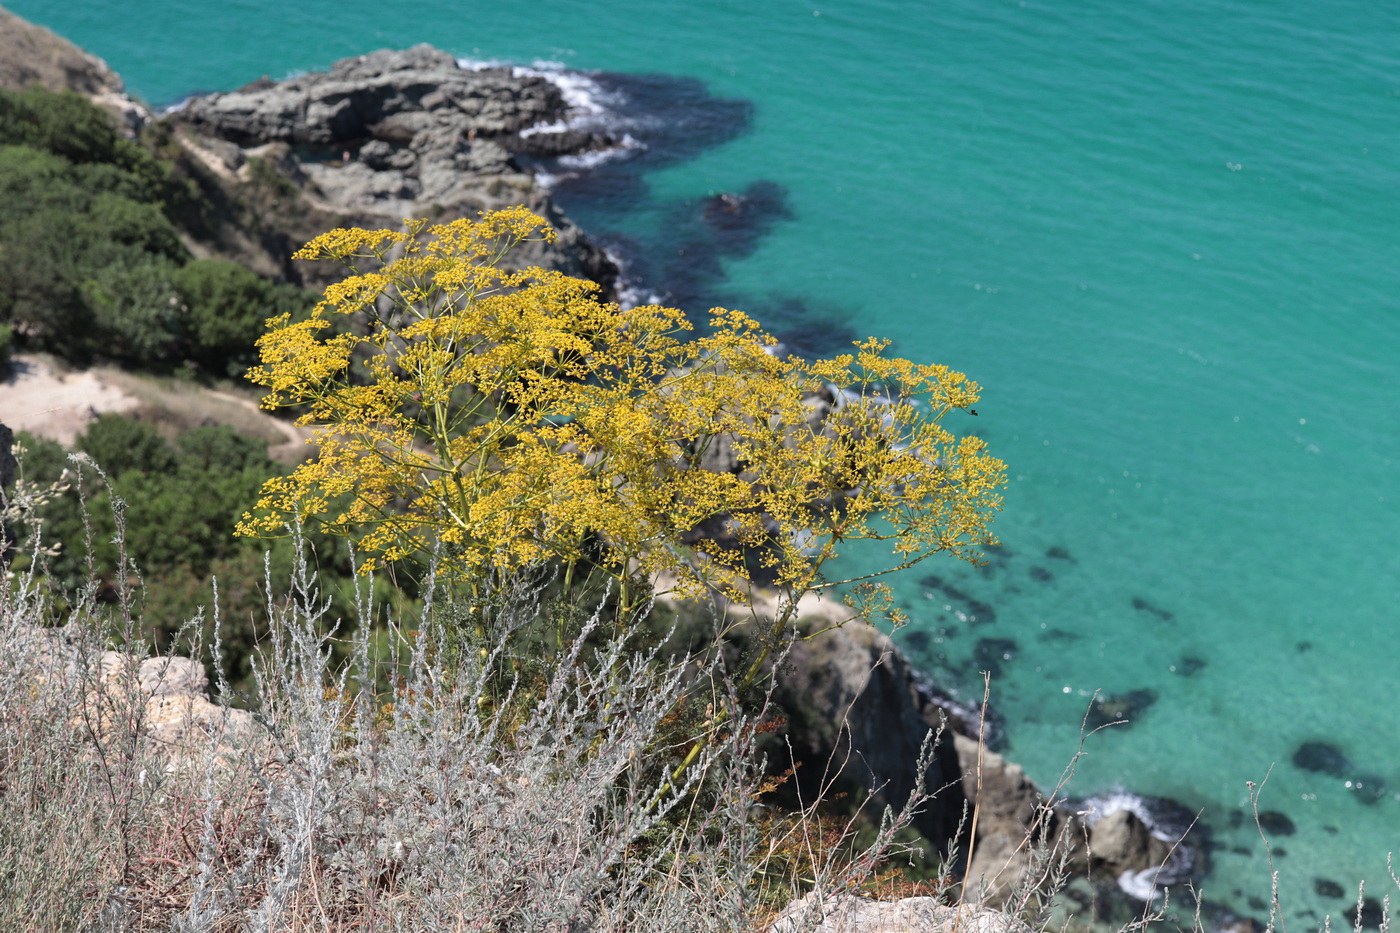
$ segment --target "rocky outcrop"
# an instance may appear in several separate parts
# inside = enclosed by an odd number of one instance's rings
[[[593,134],[531,131],[559,127],[569,110],[558,87],[544,78],[501,68],[464,70],[450,54],[423,44],[407,50],[382,50],[336,62],[328,72],[303,75],[280,82],[261,80],[236,91],[193,99],[170,118],[186,131],[181,139],[204,164],[227,181],[256,182],[270,171],[282,180],[283,192],[304,202],[292,212],[278,200],[270,213],[290,221],[292,214],[311,214],[316,229],[289,230],[289,241],[304,240],[332,226],[396,226],[405,218],[425,217],[438,222],[521,204],[545,217],[559,233],[556,244],[527,243],[511,258],[519,265],[538,265],[598,282],[610,298],[617,279],[617,267],[558,208],[516,157],[539,149],[575,151],[609,145],[608,139]],[[319,286],[334,270],[298,267],[293,276]]]
[[[979,747],[977,741],[959,733],[954,742],[962,772],[962,788],[968,800],[976,802],[976,836],[967,841],[972,850],[964,881],[965,897],[997,907],[1013,901],[1020,890],[1039,881],[1046,870],[1062,863],[1071,870],[1082,872],[1087,866],[1084,843],[1086,831],[1079,815],[1047,799],[1021,767],[1000,754]],[[926,717],[935,712],[925,709]]]
[[[110,94],[120,94],[123,90],[122,81],[101,59],[83,51],[71,42],[43,27],[28,22],[0,8],[0,89],[21,90],[36,84],[53,91],[71,90],[89,97]]]
[[[813,892],[787,905],[770,928],[770,933],[1032,933],[1031,928],[1015,918],[996,910],[969,906],[948,906],[933,897],[914,897],[893,901],[884,901],[851,895],[825,895]]]
[[[209,683],[203,665],[186,657],[158,656],[139,661],[117,650],[94,651],[89,635],[65,629],[20,625],[17,632],[26,667],[40,684],[55,682],[81,686],[85,701],[73,714],[76,723],[105,735],[110,731],[129,729],[135,723],[166,770],[205,767],[211,753],[217,763],[230,763],[256,751],[254,745],[268,737],[250,712],[219,705],[210,700]]]
[[[962,883],[964,901],[994,908],[1016,903],[1031,886],[1047,887],[1058,877],[1081,875],[1116,883],[1126,892],[1144,899],[1163,886],[1188,880],[1194,871],[1192,848],[1177,844],[1183,826],[1145,819],[1148,806],[1175,807],[1125,795],[1094,801],[1070,802],[1061,797],[1050,800],[1020,766],[977,742],[978,723],[963,708],[943,709],[890,637],[859,620],[833,627],[850,613],[836,603],[810,600],[800,614],[799,631],[816,635],[796,641],[776,669],[774,698],[787,718],[785,746],[800,765],[795,777],[804,799],[812,800],[818,786],[861,787],[880,803],[900,807],[919,785],[932,794],[912,824],[940,852],[957,851],[954,880]],[[921,744],[932,729],[938,735],[933,762],[921,776],[916,769]]]
[[[192,99],[184,110],[183,120],[243,146],[279,141],[331,150],[346,143],[359,147],[371,140],[382,141],[383,160],[412,164],[422,151],[443,148],[468,154],[476,137],[497,139],[561,119],[568,109],[557,86],[538,76],[515,77],[510,69],[465,70],[450,54],[425,44],[405,50],[382,50],[338,61],[328,72],[309,74],[277,82],[262,79],[233,92]]]
[[[0,88],[19,91],[37,85],[54,92],[71,91],[81,94],[114,114],[120,128],[129,136],[134,135],[149,117],[149,113],[125,94],[122,80],[103,60],[82,50],[71,42],[43,27],[26,21],[0,8]]]
[[[807,633],[828,629],[812,637],[797,640],[775,670],[774,698],[787,717],[786,737],[794,762],[800,765],[794,777],[805,800],[815,799],[818,789],[834,781],[859,787],[873,794],[880,802],[899,809],[919,786],[933,798],[916,815],[912,825],[941,852],[957,837],[966,804],[952,732],[926,721],[915,701],[913,670],[888,636],[860,621],[830,628],[851,612],[835,602],[811,602],[800,616],[799,629]],[[917,770],[921,748],[931,730],[935,736],[932,761],[922,775]]]

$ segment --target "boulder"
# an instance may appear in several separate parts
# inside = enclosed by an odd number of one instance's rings
[[[817,635],[796,641],[776,669],[774,697],[788,718],[787,739],[794,759],[801,764],[795,779],[808,801],[820,786],[832,778],[870,791],[878,801],[899,808],[920,783],[933,797],[915,816],[913,826],[942,853],[956,837],[966,801],[952,732],[926,720],[918,705],[913,670],[888,636],[860,620],[831,628],[851,611],[834,602],[809,600],[799,617],[799,630]],[[932,762],[921,776],[916,769],[922,744],[931,731],[936,737]]]
[[[770,927],[770,933],[1032,933],[1031,928],[1014,917],[996,910],[970,906],[948,906],[931,897],[914,897],[893,901],[884,901],[852,895],[824,895],[819,892],[812,892],[788,905]]]
[[[74,714],[74,721],[103,732],[125,729],[132,723],[133,705],[143,735],[150,740],[150,747],[168,771],[204,768],[211,752],[219,765],[228,765],[257,750],[257,746],[269,740],[266,731],[247,710],[234,709],[210,701],[208,678],[201,663],[185,657],[159,656],[136,662],[132,656],[111,649],[92,658],[85,637],[67,629],[20,625],[17,631],[29,654],[27,666],[40,684],[56,681],[84,683],[85,708]]]

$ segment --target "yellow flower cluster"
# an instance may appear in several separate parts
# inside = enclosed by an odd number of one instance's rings
[[[335,230],[317,239],[296,255],[346,263],[351,277],[330,287],[309,320],[271,319],[250,379],[266,388],[265,407],[300,406],[302,424],[315,426],[319,457],[266,484],[257,507],[238,526],[243,535],[277,535],[292,521],[318,521],[382,561],[441,553],[448,573],[467,578],[486,567],[511,568],[549,559],[578,560],[593,546],[617,573],[668,574],[686,592],[708,587],[743,593],[759,567],[768,580],[796,594],[824,585],[819,570],[844,540],[888,539],[903,567],[943,550],[965,558],[990,539],[986,522],[999,506],[1005,467],[975,438],[956,438],[939,423],[946,413],[973,405],[979,388],[959,372],[884,356],[888,343],[873,339],[834,359],[811,363],[778,356],[774,340],[742,312],[717,309],[698,336],[680,311],[654,306],[625,309],[598,300],[594,284],[540,269],[509,271],[502,261],[520,242],[554,237],[543,220],[520,208],[437,226],[410,222],[404,231]],[[733,451],[737,470],[717,473],[700,465],[716,444]],[[727,530],[723,541],[694,534],[719,522]]]

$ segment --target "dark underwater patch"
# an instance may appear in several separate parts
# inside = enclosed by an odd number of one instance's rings
[[[1339,899],[1346,896],[1346,892],[1340,884],[1332,880],[1319,877],[1314,879],[1313,885],[1315,893],[1321,897],[1335,899]]]
[[[1192,656],[1184,656],[1179,660],[1175,666],[1175,673],[1182,676],[1192,676],[1207,666],[1207,662],[1200,658]]]
[[[1352,768],[1351,762],[1337,746],[1323,742],[1305,742],[1299,746],[1292,757],[1293,764],[1303,770],[1318,773],[1323,773],[1340,777]]]
[[[1160,620],[1166,622],[1170,622],[1174,620],[1174,613],[1156,606],[1141,597],[1134,597],[1131,604],[1134,609],[1154,616]]]
[[[1158,700],[1158,694],[1154,690],[1143,688],[1116,695],[1102,695],[1091,704],[1086,721],[1088,729],[1094,729],[1113,723],[1121,723],[1123,727],[1129,727]]]
[[[1014,639],[1004,638],[984,638],[978,640],[975,646],[972,660],[979,670],[988,670],[994,678],[999,678],[1004,670],[1004,664],[1014,659],[1019,649],[1019,645]]]
[[[974,625],[985,625],[996,621],[996,610],[989,604],[966,593],[937,575],[930,574],[920,579],[920,585],[930,591],[940,593],[949,600],[950,605],[959,610],[967,617],[967,621]]]
[[[1287,815],[1279,811],[1263,811],[1258,814],[1258,824],[1267,836],[1293,835],[1296,831],[1296,825]]]
[[[1385,918],[1385,911],[1380,903],[1373,897],[1365,897],[1359,908],[1354,904],[1343,913],[1349,925],[1365,928],[1379,929]]]

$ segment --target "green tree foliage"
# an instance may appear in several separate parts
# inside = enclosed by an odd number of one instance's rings
[[[236,264],[220,260],[194,260],[173,273],[172,282],[181,299],[184,331],[188,341],[188,357],[214,376],[241,376],[256,360],[255,342],[264,330],[266,319],[283,315],[303,319],[316,302],[313,293],[288,285],[273,283]]]
[[[130,562],[141,578],[137,604],[144,633],[164,649],[181,626],[205,607],[207,625],[212,622],[213,578],[218,580],[225,673],[233,683],[247,685],[252,655],[268,624],[263,562],[268,559],[275,579],[285,579],[292,569],[295,549],[290,541],[251,542],[233,537],[234,524],[265,481],[286,471],[266,456],[266,444],[219,425],[187,430],[171,443],[151,424],[109,413],[96,419],[72,446],[102,469],[73,462],[59,443],[20,432],[24,479],[43,485],[57,482],[69,488],[44,505],[36,521],[19,526],[21,536],[30,539],[20,554],[32,554],[32,535],[42,526],[42,546],[51,553],[39,561],[54,594],[73,594],[94,577],[100,600],[113,600],[120,586],[134,581],[119,577],[118,521],[113,509],[115,493],[124,504],[121,535]],[[337,544],[320,535],[309,536],[320,561],[318,573],[336,616],[352,618],[355,598],[352,568]],[[401,604],[412,598],[380,578],[372,584],[379,605]]]
[[[84,167],[82,175],[97,190],[119,190],[122,195],[136,201],[159,202],[166,197],[166,169],[160,162],[134,142],[122,138],[107,115],[78,94],[70,91],[55,93],[38,86],[22,92],[0,91],[0,139],[10,145],[19,145],[54,154],[72,165]]]
[[[100,358],[136,368],[166,372],[187,366],[214,378],[240,375],[253,360],[253,345],[266,317],[285,313],[303,317],[313,302],[302,290],[266,281],[233,263],[213,259],[192,261],[171,219],[186,193],[170,181],[171,166],[115,132],[106,114],[75,94],[55,94],[37,88],[21,93],[0,91],[0,201],[7,209],[0,217],[0,325],[12,326],[19,348],[52,352],[82,366]]]

